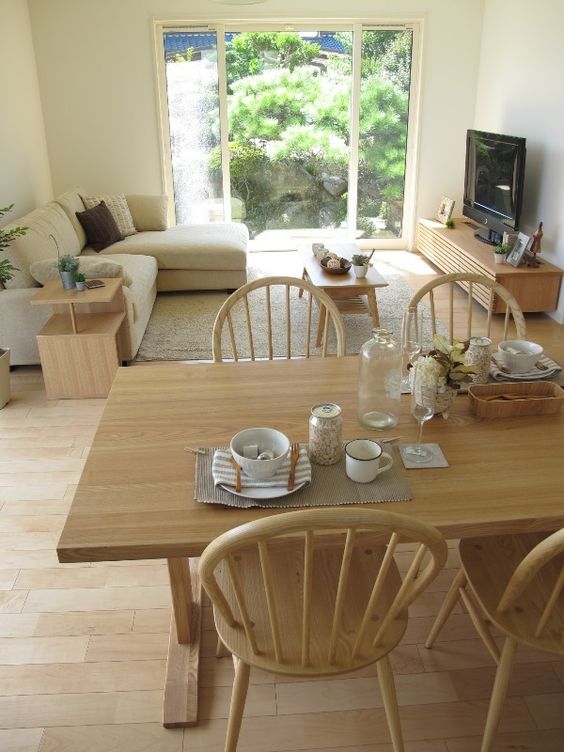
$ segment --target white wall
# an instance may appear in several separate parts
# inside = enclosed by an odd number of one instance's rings
[[[543,221],[542,257],[564,269],[564,90],[561,79],[564,63],[562,36],[564,25],[564,5],[561,0],[543,0],[533,3],[528,0],[487,0],[485,8],[479,81],[476,107],[475,128],[524,137],[527,141],[526,176],[521,230],[527,234],[533,234],[539,221]],[[553,316],[564,324],[564,291],[561,291],[558,312]]]
[[[417,202],[417,215],[434,215],[442,193],[452,196],[461,207],[465,133],[473,121],[478,69],[483,0],[394,0],[353,0],[344,6],[341,0],[269,0],[261,5],[231,7],[203,0],[48,0],[29,0],[55,193],[79,183],[90,191],[158,192],[162,190],[160,153],[151,19],[244,18],[334,18],[346,16],[364,19],[389,18],[392,11],[396,18],[425,18]]]
[[[30,19],[26,0],[0,0],[0,69],[2,76],[0,99],[0,208],[15,202],[14,211],[3,222],[8,222],[52,198],[52,190],[34,51],[32,43]]]

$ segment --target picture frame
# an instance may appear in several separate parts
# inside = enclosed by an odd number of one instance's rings
[[[530,237],[522,233],[518,233],[517,238],[513,246],[506,256],[506,261],[505,262],[517,268],[522,261],[529,243]]]
[[[442,196],[437,212],[437,220],[443,224],[445,224],[451,217],[454,209],[455,201],[447,196]]]

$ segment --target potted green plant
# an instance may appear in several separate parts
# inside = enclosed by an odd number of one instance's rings
[[[509,245],[502,243],[498,243],[494,248],[494,262],[498,264],[504,263],[507,254],[509,250]]]
[[[75,286],[78,291],[84,291],[85,287],[85,283],[86,279],[84,274],[80,272],[78,272],[74,274],[74,276]]]
[[[353,270],[356,278],[365,278],[368,270],[370,257],[363,254],[353,254],[351,261],[353,266]]]
[[[75,286],[74,274],[79,270],[79,261],[78,257],[69,255],[62,255],[57,260],[57,268],[58,268],[62,283],[64,289],[73,289]]]
[[[10,398],[10,350],[0,344],[0,409],[6,405]],[[0,228],[0,251],[5,250],[16,237],[25,235],[27,227],[16,226],[8,230]],[[12,279],[15,273],[18,269],[7,259],[0,259],[0,288],[4,287],[4,283]],[[8,206],[0,209],[0,220],[13,209],[14,203]]]

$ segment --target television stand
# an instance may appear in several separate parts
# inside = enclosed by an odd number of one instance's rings
[[[501,234],[493,230],[486,228],[481,228],[479,229],[475,228],[474,237],[480,241],[491,246],[495,246],[502,243],[503,237]]]
[[[548,312],[556,310],[562,274],[562,270],[545,261],[537,268],[522,266],[516,268],[508,264],[495,264],[493,251],[475,237],[473,230],[461,216],[455,219],[455,227],[451,230],[435,220],[422,219],[418,220],[417,241],[417,249],[443,272],[448,273],[466,272],[481,274],[501,284],[509,290],[517,300],[523,312]],[[474,286],[473,295],[476,300],[487,309],[489,305],[489,295]],[[493,303],[492,313],[505,312],[505,304],[496,296]]]

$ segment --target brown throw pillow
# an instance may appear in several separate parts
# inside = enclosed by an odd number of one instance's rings
[[[94,250],[98,252],[116,242],[125,239],[120,232],[112,215],[104,201],[101,203],[83,212],[76,212],[77,218],[83,227],[86,234],[88,243]]]

